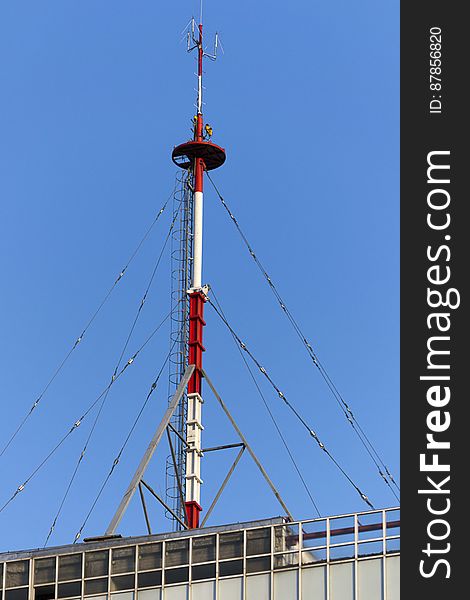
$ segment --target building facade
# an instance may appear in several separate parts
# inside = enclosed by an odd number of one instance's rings
[[[1,600],[399,600],[400,520],[398,508],[393,508],[289,523],[282,518],[131,538],[94,538],[79,544],[51,548],[0,554]]]

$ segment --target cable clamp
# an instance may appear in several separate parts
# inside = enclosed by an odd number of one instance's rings
[[[318,437],[316,433],[312,431],[310,431],[310,433],[317,443],[321,449],[326,451],[325,445],[324,445]]]

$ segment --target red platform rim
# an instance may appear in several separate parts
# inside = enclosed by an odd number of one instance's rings
[[[217,145],[209,141],[196,141],[192,140],[177,146],[173,149],[172,156],[173,162],[178,166],[185,169],[189,167],[193,162],[195,158],[202,158],[204,162],[206,170],[212,170],[221,166],[226,161],[226,154],[224,149]]]

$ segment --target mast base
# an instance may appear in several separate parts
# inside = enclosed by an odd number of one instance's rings
[[[199,527],[200,514],[203,510],[199,503],[195,501],[185,501],[185,507],[187,519],[187,524],[189,529],[195,529]]]

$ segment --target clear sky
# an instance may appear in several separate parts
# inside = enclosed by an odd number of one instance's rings
[[[395,475],[399,466],[399,166],[398,0],[225,2],[206,0],[204,21],[207,34],[219,31],[225,52],[216,63],[206,64],[205,116],[214,128],[214,141],[227,149],[227,163],[212,175],[269,273],[357,418]],[[79,334],[172,189],[176,170],[170,159],[172,146],[188,139],[195,97],[194,56],[187,56],[180,34],[192,14],[199,12],[198,1],[164,3],[147,0],[20,0],[0,3],[0,259],[1,263],[0,446],[9,438]],[[208,182],[205,199],[204,280],[213,286],[230,322],[345,469],[379,508],[396,504],[275,301]],[[15,441],[0,459],[0,505],[23,482],[108,382],[169,226],[170,212],[164,214],[127,273]],[[317,516],[230,337],[215,313],[207,306],[205,367],[297,519]],[[72,542],[169,348],[168,328],[164,326],[111,391],[86,456],[50,541],[52,545]],[[91,414],[0,516],[0,550],[42,546],[95,415]],[[323,516],[367,509],[366,505],[262,379],[258,380]],[[83,533],[103,533],[167,404],[167,370]],[[282,512],[246,454],[209,522],[216,524],[275,516]],[[131,355],[169,310],[169,259],[166,253],[125,356]],[[234,443],[236,437],[206,390],[204,445]],[[203,506],[207,508],[233,458],[233,453],[203,458]],[[144,533],[144,521],[136,498],[118,531],[126,535]],[[164,494],[162,465],[168,451],[163,445],[146,479]],[[160,509],[151,509],[156,532],[169,526]]]

